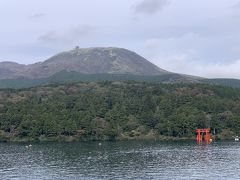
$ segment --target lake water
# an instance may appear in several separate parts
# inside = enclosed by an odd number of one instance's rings
[[[127,141],[125,142],[100,142],[103,144],[99,146],[99,142],[55,143],[36,143],[30,148],[25,147],[26,144],[6,143],[0,143],[0,179],[21,179],[25,180],[40,179],[72,179],[70,180],[79,179],[240,179],[240,142],[215,142],[209,145],[198,145],[194,142],[165,142],[143,141]]]

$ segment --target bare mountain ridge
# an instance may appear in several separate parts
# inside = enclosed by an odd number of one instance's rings
[[[97,74],[101,73],[114,74],[122,74],[145,75],[147,76],[152,75],[159,75],[166,74],[170,73],[162,69],[161,69],[144,58],[133,52],[126,49],[109,47],[110,48],[80,48],[76,47],[76,48],[70,51],[63,52],[56,55],[50,58],[45,61],[29,65],[23,65],[15,63],[9,62],[4,62],[0,63],[0,79],[11,79],[21,77],[36,79],[37,78],[43,78],[51,76],[63,70],[70,71],[74,71],[79,72],[85,74]]]

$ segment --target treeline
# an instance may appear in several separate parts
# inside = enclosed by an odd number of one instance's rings
[[[126,82],[104,82],[100,83],[83,83],[59,85],[52,85],[19,90],[7,89],[0,91],[0,139],[5,141],[14,140],[47,140],[51,139],[55,140],[59,139],[74,140],[103,140],[126,139],[152,139],[175,138],[185,138],[190,139],[195,137],[195,129],[210,127],[213,137],[221,139],[227,139],[240,133],[240,93],[238,89],[200,84],[171,84],[146,83]]]
[[[51,76],[46,78],[36,79],[27,78],[7,79],[0,79],[0,89],[9,88],[19,89],[45,85],[50,84],[74,83],[85,82],[95,82],[112,81],[110,82],[120,81],[124,82],[129,81],[139,82],[158,83],[166,83],[164,84],[172,83],[170,84],[177,83],[184,83],[189,84],[194,83],[198,83],[214,85],[219,85],[229,87],[240,88],[240,80],[236,79],[204,79],[195,77],[191,77],[178,74],[165,74],[154,76],[135,75],[129,74],[84,74],[77,72],[73,71],[69,72],[64,70],[57,73]]]
[[[131,75],[133,74],[83,74],[78,72],[72,71],[70,72],[63,70],[51,76],[46,78],[36,79],[23,78],[11,79],[0,79],[0,89],[9,88],[21,89],[22,88],[28,88],[43,85],[51,84],[55,83],[59,84],[66,83],[89,82],[93,82],[114,81],[129,81],[142,82],[163,83],[182,83],[201,82],[197,80],[191,80],[187,78],[185,78],[181,75],[177,74],[166,74],[155,76]],[[205,83],[209,83],[211,82],[207,82]]]

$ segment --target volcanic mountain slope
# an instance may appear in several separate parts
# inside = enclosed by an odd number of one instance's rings
[[[26,65],[23,65],[12,62],[0,62],[0,79],[17,78],[23,75],[23,71],[27,70],[26,69]]]
[[[86,48],[82,49],[77,47],[75,49],[57,54],[45,61],[29,65],[23,65],[12,62],[0,62],[0,88],[19,88],[30,87],[45,84],[75,82],[83,82],[116,81],[134,81],[147,82],[170,83],[202,83],[235,87],[240,88],[240,80],[228,79],[210,79],[174,73],[169,72],[158,67],[134,52],[121,48]]]
[[[101,73],[112,74],[122,74],[145,75],[158,75],[167,74],[168,72],[164,70],[159,68],[155,65],[145,59],[134,52],[121,48],[86,48],[82,49],[78,47],[72,50],[60,53],[54,56],[43,62],[38,63],[25,66],[13,63],[18,68],[11,68],[12,65],[7,66],[3,69],[1,69],[2,73],[0,73],[0,79],[12,78],[16,78],[16,76],[30,78],[43,78],[48,77],[63,70],[79,72],[85,74],[97,74]],[[7,63],[3,62],[5,63],[0,63],[0,67]]]

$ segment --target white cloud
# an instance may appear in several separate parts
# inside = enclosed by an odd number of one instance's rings
[[[229,47],[224,49],[224,43],[227,44],[228,38],[224,38],[216,40],[215,38],[211,39],[210,37],[207,38],[195,33],[189,33],[177,38],[166,38],[168,39],[151,38],[146,40],[143,52],[145,57],[160,67],[169,71],[178,73],[196,75],[204,77],[208,77],[215,78],[219,77],[226,78],[240,78],[240,58],[234,58],[234,56],[228,54],[238,49],[235,45],[233,49]],[[220,59],[222,55],[224,60]],[[215,57],[215,59],[211,59],[210,57]],[[233,42],[232,40],[229,42]],[[226,58],[229,57],[229,59]]]
[[[228,64],[220,63],[212,64],[208,64],[200,66],[201,68],[202,69],[198,69],[199,73],[200,75],[200,73],[207,77],[218,77],[233,78],[233,77],[236,78],[240,79],[240,59],[235,61],[234,61]],[[204,72],[201,72],[202,71]]]
[[[197,61],[190,61],[186,55],[181,55],[179,56],[168,57],[163,60],[161,60],[161,66],[171,70],[174,72],[179,72],[177,73],[196,75],[204,77],[213,78],[236,78],[240,79],[240,60],[237,60],[232,62],[228,64],[220,63],[204,63]]]
[[[240,59],[229,63],[218,63],[220,62],[212,63],[213,62],[205,63],[204,63],[200,61],[189,60],[192,58],[187,54],[177,54],[179,55],[165,56],[160,56],[156,59],[152,59],[152,62],[156,64],[160,67],[171,72],[174,72],[183,74],[196,75],[201,77],[212,78],[235,78],[240,79]]]

